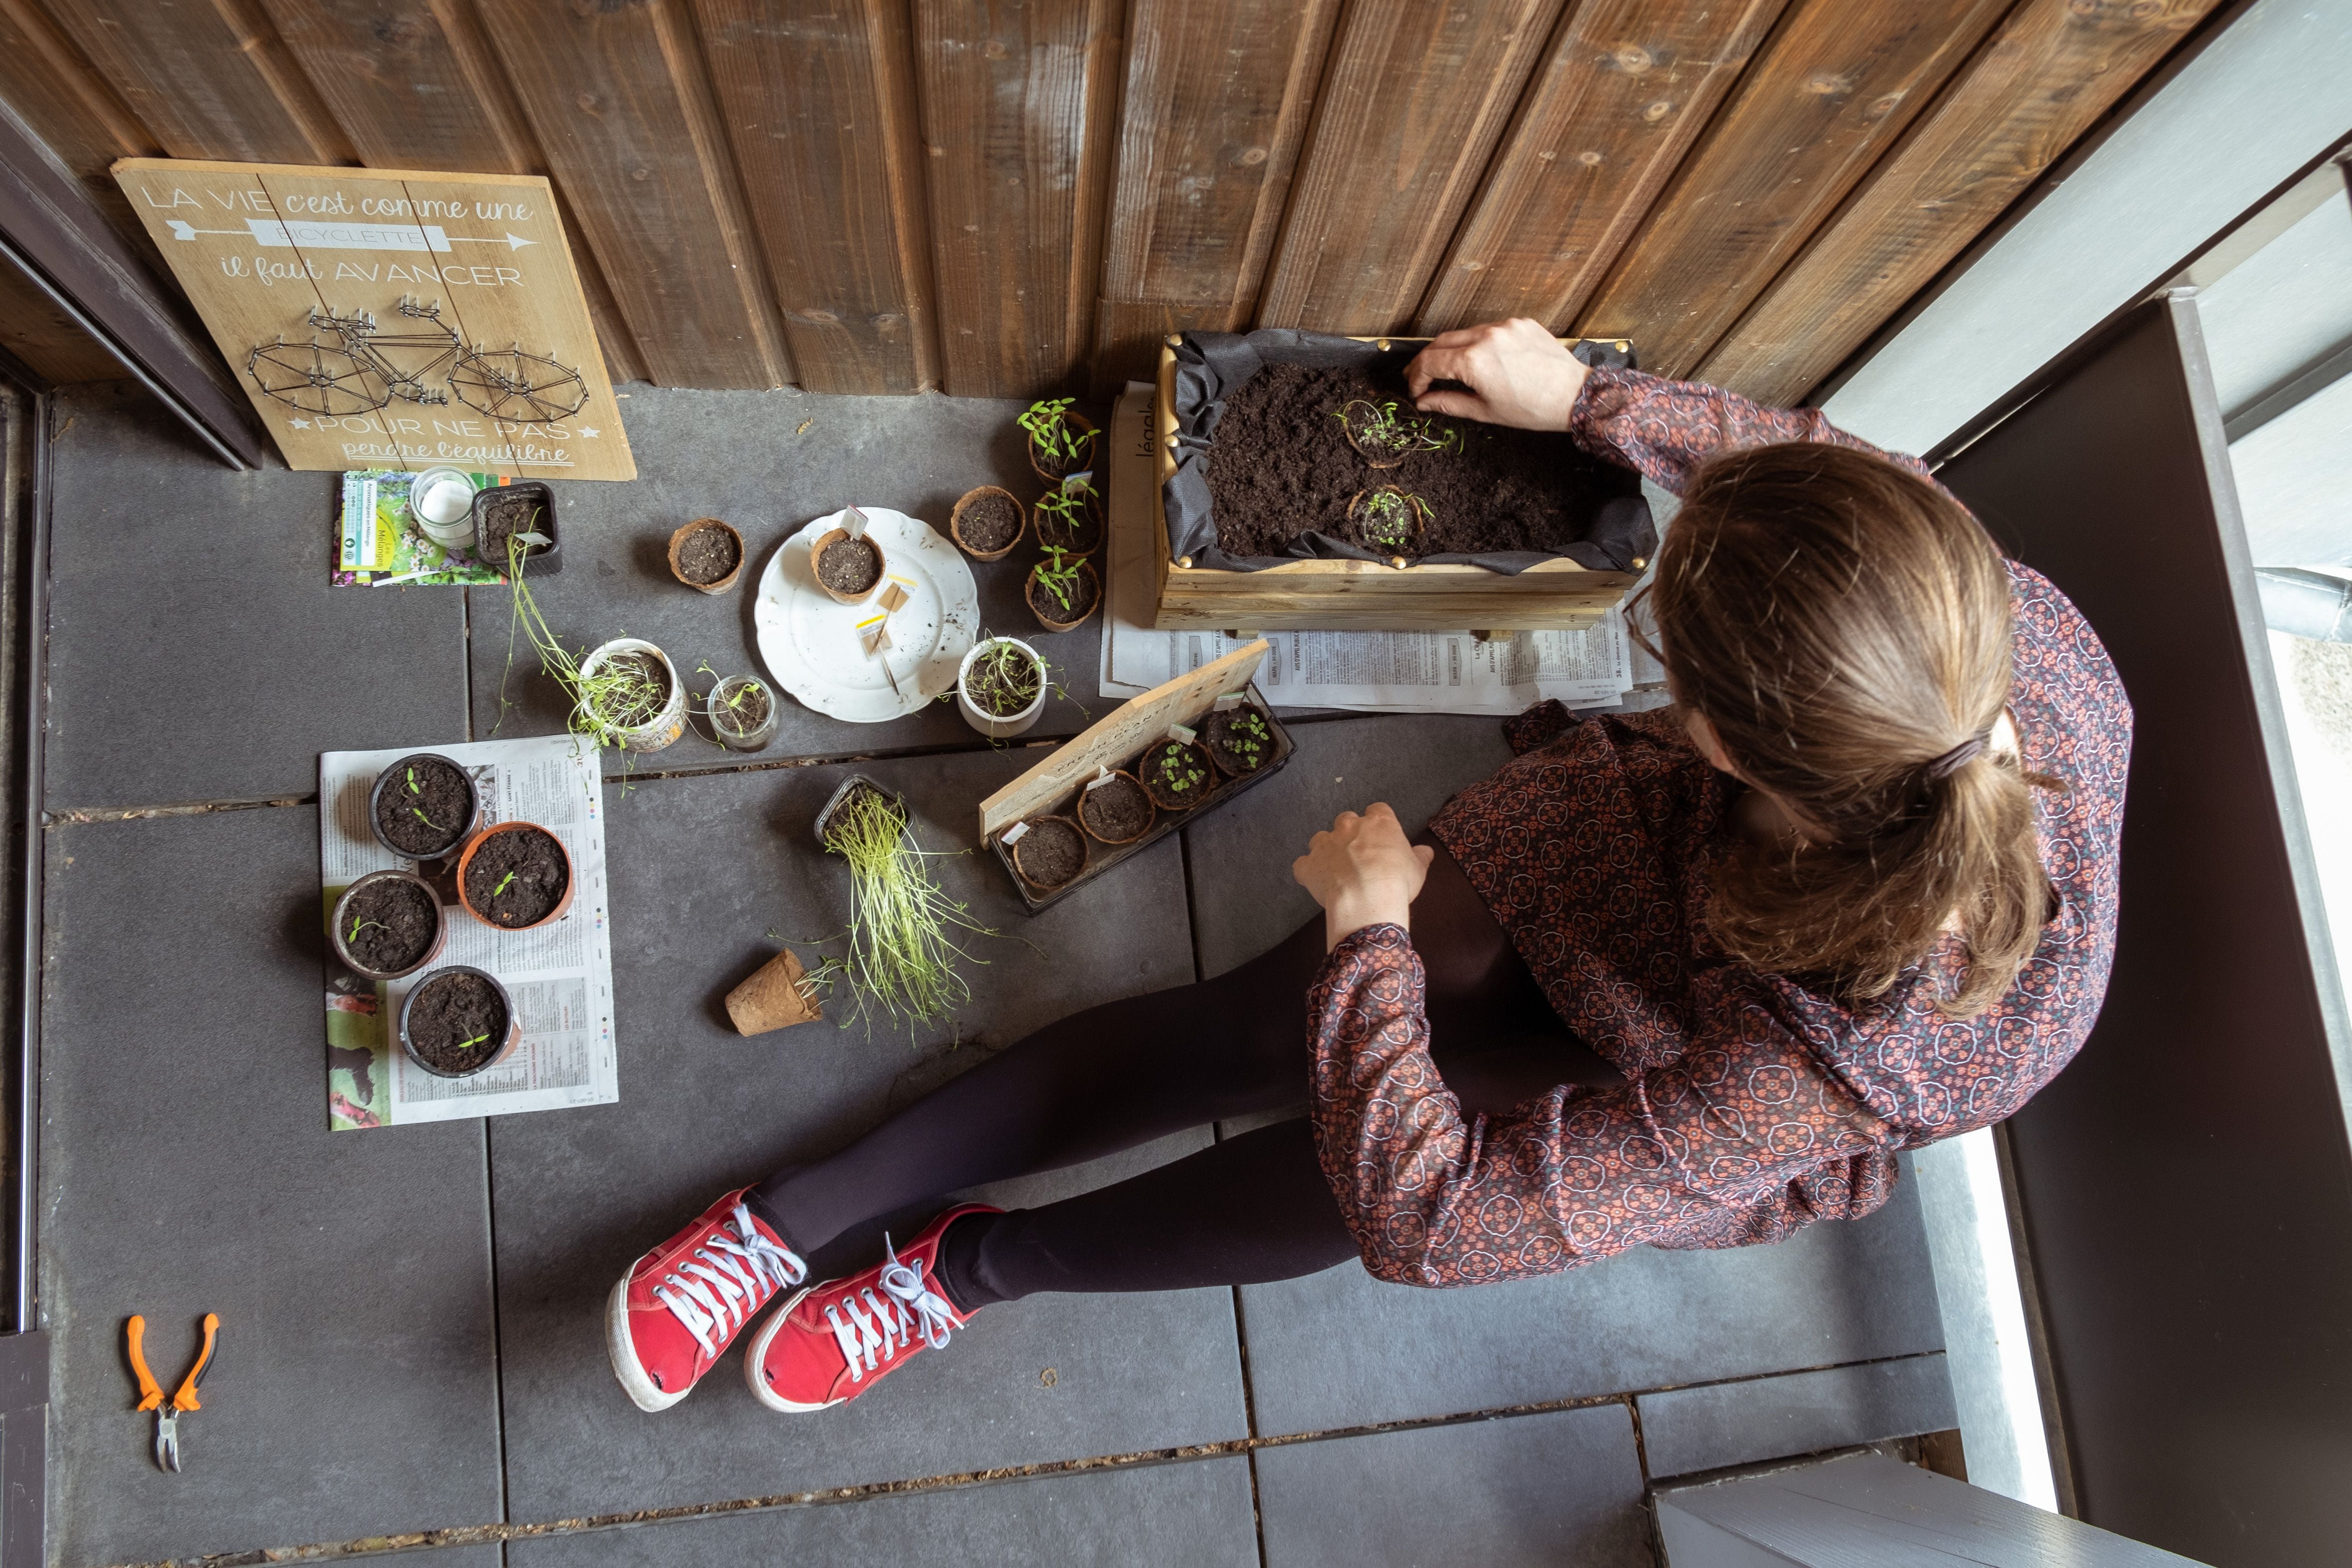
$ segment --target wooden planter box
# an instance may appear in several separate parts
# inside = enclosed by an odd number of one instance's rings
[[[1546,561],[1512,576],[1468,564],[1412,564],[1401,568],[1359,560],[1300,560],[1254,572],[1195,569],[1188,557],[1173,560],[1162,499],[1177,465],[1172,338],[1160,350],[1154,411],[1157,467],[1153,558],[1158,581],[1156,627],[1231,630],[1252,636],[1260,629],[1305,630],[1486,631],[1580,628],[1595,624],[1633,589],[1641,574],[1589,569],[1565,557]],[[1426,339],[1365,339],[1384,349]]]

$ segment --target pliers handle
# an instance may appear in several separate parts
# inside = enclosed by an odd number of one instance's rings
[[[126,1334],[130,1359],[142,1395],[134,1409],[156,1414],[154,1454],[158,1467],[175,1473],[181,1468],[176,1418],[183,1414],[200,1410],[199,1384],[214,1360],[220,1321],[217,1314],[207,1313],[202,1321],[203,1342],[195,1361],[166,1405],[162,1387],[152,1376],[143,1352],[144,1316],[134,1314],[127,1321]]]

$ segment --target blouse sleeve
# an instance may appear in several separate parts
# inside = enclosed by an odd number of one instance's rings
[[[1895,1130],[1835,1078],[1757,1000],[1725,994],[1692,1008],[1695,1017],[1715,1019],[1680,1060],[1603,1092],[1561,1085],[1499,1117],[1465,1117],[1429,1057],[1423,967],[1403,927],[1379,924],[1352,933],[1334,949],[1308,997],[1314,1051],[1312,1121],[1319,1161],[1370,1274],[1395,1282],[1443,1288],[1557,1272],[1647,1242],[1674,1246],[1763,1222],[1773,1229],[1738,1238],[1766,1240],[1817,1218],[1864,1214],[1885,1198],[1883,1180],[1820,1179],[1828,1166],[1874,1172],[1898,1143]]]
[[[1595,368],[1589,372],[1568,430],[1580,448],[1606,461],[1635,469],[1672,493],[1680,494],[1690,473],[1705,459],[1723,450],[1793,442],[1827,442],[1885,458],[1927,478],[1928,470],[1915,458],[1886,453],[1832,426],[1818,410],[1768,407],[1735,394],[1699,383],[1676,382],[1634,371]]]

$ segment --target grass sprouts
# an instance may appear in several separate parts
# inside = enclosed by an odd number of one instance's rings
[[[826,847],[848,860],[852,882],[852,909],[848,937],[850,951],[839,970],[849,981],[869,1030],[875,1005],[913,1031],[916,1026],[936,1024],[970,998],[970,987],[955,967],[959,958],[984,963],[959,945],[959,932],[992,937],[1001,933],[972,920],[967,905],[948,897],[929,873],[929,861],[941,852],[922,851],[911,837],[905,807],[870,787],[855,788],[834,811],[824,836]]]
[[[590,669],[551,631],[526,582],[523,570],[526,549],[549,541],[537,532],[516,532],[508,541],[508,563],[511,598],[510,627],[507,673],[510,675],[518,634],[526,637],[540,658],[541,671],[561,684],[572,700],[569,726],[572,731],[602,746],[622,747],[628,734],[658,718],[669,697],[659,661],[650,654],[626,653],[602,660]],[[508,704],[502,675],[500,696],[501,722]]]

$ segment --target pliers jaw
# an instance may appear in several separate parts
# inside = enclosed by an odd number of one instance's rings
[[[153,1458],[159,1468],[177,1474],[181,1468],[181,1453],[177,1422],[178,1411],[168,1406],[156,1410]]]

